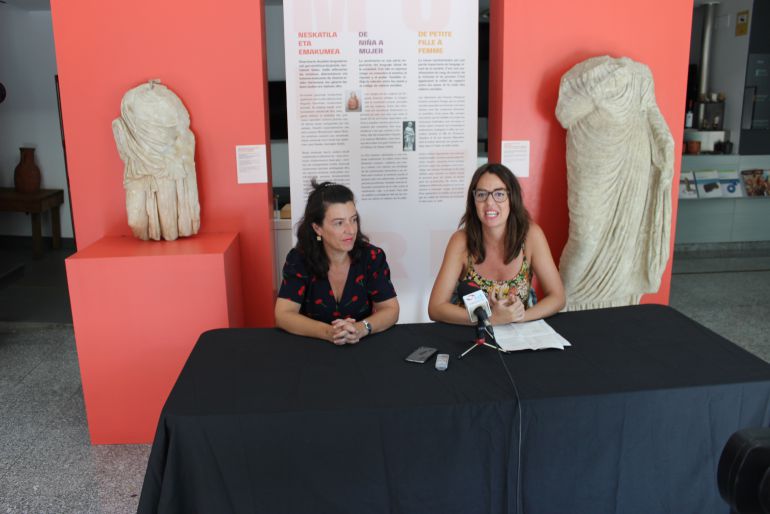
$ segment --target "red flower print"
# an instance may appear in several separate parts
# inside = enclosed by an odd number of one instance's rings
[[[283,279],[282,284],[285,285],[287,284],[287,280],[285,279]]]
[[[335,311],[332,313],[333,317],[338,318],[341,316],[341,313],[337,311]]]
[[[355,295],[351,297],[351,299],[344,305],[347,307],[348,307],[357,302],[359,299],[358,295]]]
[[[320,299],[316,299],[314,303],[317,305],[318,305],[322,304],[322,300]]]
[[[375,290],[370,293],[370,296],[376,296],[378,294],[378,290]]]
[[[376,252],[373,250],[371,250],[371,259],[374,260],[376,259]]]
[[[469,280],[468,285],[472,287],[480,288],[480,286],[474,282]]]
[[[301,273],[297,272],[296,275],[296,277],[301,278],[303,278],[303,275]]]
[[[332,289],[330,289],[329,292],[329,296],[334,297],[334,293]]]
[[[311,282],[314,283],[316,282],[316,278],[314,275],[311,279]]]
[[[379,254],[383,251],[382,250],[378,248],[377,250],[377,254]]]
[[[304,285],[299,288],[298,293],[299,296],[303,296],[305,291],[305,287]]]
[[[383,272],[383,273],[386,277],[389,273],[389,269],[387,267]]]
[[[374,279],[378,278],[378,272],[375,271],[373,274],[373,278],[376,278]]]
[[[356,283],[360,283],[364,279],[364,275],[363,274],[356,276],[355,281]]]

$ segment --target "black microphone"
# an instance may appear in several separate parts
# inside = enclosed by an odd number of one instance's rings
[[[474,281],[466,280],[459,283],[457,289],[458,294],[462,299],[468,313],[471,322],[477,322],[479,327],[483,326],[494,338],[492,325],[489,319],[491,315],[491,309],[486,295]]]

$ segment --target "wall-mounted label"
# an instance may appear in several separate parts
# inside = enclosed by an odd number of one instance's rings
[[[749,20],[749,11],[745,10],[737,13],[736,18],[736,23],[735,36],[743,36],[748,34]]]
[[[267,178],[266,145],[236,145],[237,174],[237,180],[239,184],[260,183],[267,183]]]
[[[512,141],[502,141],[501,163],[510,169],[516,177],[529,177],[530,148],[530,141],[526,140]]]

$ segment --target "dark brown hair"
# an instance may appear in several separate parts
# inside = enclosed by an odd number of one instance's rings
[[[496,176],[504,183],[507,190],[510,210],[506,225],[504,263],[508,264],[516,257],[522,248],[529,228],[530,217],[523,203],[520,186],[516,178],[508,168],[498,163],[489,163],[483,165],[476,170],[471,180],[467,194],[466,210],[460,221],[459,227],[464,229],[466,234],[467,250],[476,263],[482,263],[485,258],[485,251],[483,239],[482,225],[477,213],[474,192],[481,177],[486,173],[490,173]]]
[[[315,232],[312,227],[313,223],[321,226],[328,208],[330,204],[355,202],[353,192],[346,186],[329,182],[318,183],[312,178],[311,183],[313,190],[308,197],[303,218],[299,222],[297,229],[297,249],[303,257],[306,268],[310,274],[318,278],[326,278],[329,268],[329,260],[321,241],[317,240]],[[354,245],[349,254],[355,262],[360,258],[364,246],[368,241],[368,237],[362,233],[360,215],[358,215],[358,228]]]

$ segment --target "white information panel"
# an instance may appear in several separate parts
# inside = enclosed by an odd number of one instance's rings
[[[467,184],[476,166],[477,142],[478,2],[463,0],[403,1],[359,0],[284,0],[284,17],[290,178],[293,225],[301,218],[312,178],[345,184],[354,191],[364,233],[386,252],[401,307],[400,323],[427,321],[427,302],[447,242],[463,214]]]

